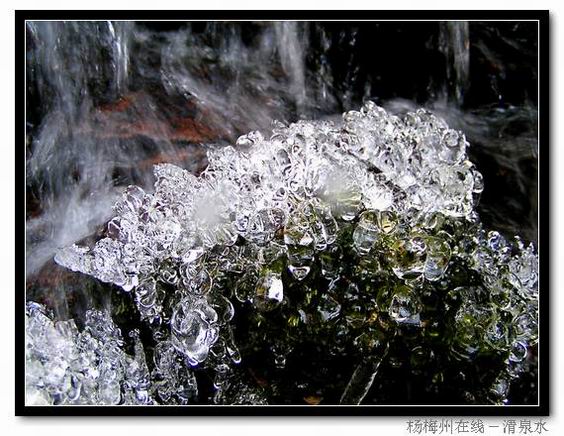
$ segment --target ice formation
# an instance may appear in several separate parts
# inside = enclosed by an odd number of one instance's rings
[[[124,342],[120,331],[115,325],[107,312],[91,310],[86,313],[86,324],[83,331],[79,332],[74,321],[54,321],[45,308],[37,303],[28,303],[26,313],[26,404],[31,405],[85,405],[92,404],[111,405],[122,404],[141,405],[153,403],[148,391],[151,383],[143,349],[136,330],[131,333],[135,344],[134,356],[129,355],[122,350]]]
[[[358,111],[345,112],[342,123],[300,121],[287,127],[277,122],[269,139],[254,131],[238,139],[236,146],[209,150],[207,168],[199,177],[170,164],[155,165],[156,184],[153,194],[131,185],[114,207],[116,216],[108,223],[106,235],[92,247],[72,246],[60,250],[54,259],[61,265],[116,285],[132,293],[142,319],[153,325],[157,344],[154,397],[160,402],[188,403],[198,395],[194,383],[175,383],[175,379],[191,380],[190,367],[212,366],[216,373],[217,403],[222,401],[222,390],[241,357],[233,338],[231,322],[234,315],[233,299],[252,306],[264,319],[282,310],[289,329],[312,323],[343,326],[335,338],[349,336],[377,370],[384,349],[396,329],[413,327],[426,339],[437,326],[429,308],[440,299],[443,309],[452,315],[450,351],[458,359],[471,359],[486,346],[508,354],[505,370],[492,388],[496,401],[507,397],[495,387],[520,374],[529,347],[537,341],[538,259],[532,247],[507,242],[499,233],[483,230],[474,207],[484,187],[482,176],[468,159],[466,137],[424,109],[397,118],[369,101]],[[42,382],[33,371],[30,394],[45,401],[72,402],[131,402],[134,397],[122,386],[122,396],[99,394],[101,387],[88,387],[82,397],[60,392],[79,371],[100,371],[106,351],[92,351],[90,334],[73,331],[60,339],[60,345],[40,351],[39,337],[34,328],[29,335],[28,365],[65,362],[60,379]],[[129,357],[119,350],[119,336],[110,336],[115,343],[115,354],[125,375]],[[287,290],[302,286],[304,303],[294,304]],[[348,385],[347,392],[365,392],[367,387]],[[361,401],[364,395],[348,394],[342,397]],[[55,333],[57,323],[43,321]],[[277,357],[283,363],[290,346]],[[35,312],[30,321],[45,319]],[[127,377],[114,379],[129,386]],[[372,375],[356,378],[374,380]]]

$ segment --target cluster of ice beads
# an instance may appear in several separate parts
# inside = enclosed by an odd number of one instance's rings
[[[286,323],[278,329],[316,324],[305,332],[311,334],[328,323],[335,326],[336,344],[348,337],[366,351],[375,343],[388,342],[402,326],[419,329],[420,335],[428,337],[444,311],[452,316],[452,326],[440,331],[456,359],[472,359],[487,347],[507,354],[508,378],[518,375],[528,348],[535,344],[538,309],[537,257],[532,247],[510,244],[497,232],[484,232],[475,211],[475,203],[484,188],[482,176],[468,159],[464,134],[449,128],[441,119],[422,109],[399,118],[368,101],[360,111],[345,112],[342,123],[300,121],[288,126],[276,123],[269,139],[256,131],[239,138],[235,147],[222,147],[208,151],[208,167],[199,177],[170,164],[156,165],[153,194],[131,185],[115,207],[116,216],[108,223],[107,235],[92,248],[73,246],[62,249],[54,259],[62,265],[131,291],[142,318],[159,329],[155,340],[164,341],[184,358],[187,366],[214,365],[220,381],[241,359],[232,337],[233,302],[252,305],[260,320],[280,311]],[[289,297],[289,290],[302,287],[301,297]],[[276,347],[291,351],[292,346]]]

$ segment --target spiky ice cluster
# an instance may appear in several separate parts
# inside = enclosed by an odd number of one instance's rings
[[[107,235],[92,248],[73,245],[60,251],[54,259],[60,264],[133,292],[141,317],[151,323],[170,349],[181,355],[187,366],[210,365],[218,369],[215,384],[219,391],[230,370],[241,358],[232,335],[233,297],[267,315],[274,310],[283,311],[289,327],[312,322],[302,303],[288,298],[288,287],[303,286],[303,295],[323,323],[331,323],[356,332],[354,338],[378,328],[391,338],[391,329],[413,325],[426,334],[433,326],[428,305],[433,296],[453,315],[452,352],[461,359],[472,359],[485,344],[512,353],[506,364],[513,369],[525,359],[527,347],[536,342],[538,260],[531,247],[510,245],[498,232],[484,232],[473,207],[483,187],[483,178],[466,156],[466,137],[423,109],[399,119],[369,102],[360,111],[345,112],[342,124],[300,121],[288,126],[276,124],[268,140],[257,131],[239,138],[236,145],[208,151],[208,167],[199,177],[170,164],[155,166],[155,191],[149,194],[138,187],[129,187],[115,206],[116,217],[107,224]],[[319,299],[306,297],[314,282]],[[359,299],[366,302],[352,309],[350,302]]]
[[[85,328],[80,333],[74,321],[54,321],[44,306],[30,302],[26,309],[26,404],[31,405],[78,405],[99,404],[104,405],[127,404],[151,404],[152,400],[149,394],[150,379],[143,348],[136,331],[131,333],[135,343],[133,357],[123,351],[123,340],[120,330],[115,326],[108,312],[89,310],[86,315]]]

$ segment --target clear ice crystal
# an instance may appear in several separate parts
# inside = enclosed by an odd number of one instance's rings
[[[123,339],[120,331],[115,325],[107,312],[91,310],[87,312],[84,330],[80,333],[74,321],[54,321],[42,305],[31,302],[27,304],[26,317],[26,405],[42,405],[65,404],[71,405],[90,404],[152,404],[150,379],[143,349],[137,331],[131,334],[135,344],[133,357],[125,352]]]
[[[263,311],[270,311],[277,307],[282,303],[284,295],[283,288],[283,283],[280,277],[280,274],[269,272],[259,280],[253,301],[258,310]]]
[[[284,228],[288,245],[309,246],[310,242],[320,250],[333,242],[338,228],[336,220],[351,221],[364,209],[393,212],[399,216],[413,209],[422,214],[438,213],[455,217],[469,217],[473,211],[474,193],[481,190],[482,177],[466,156],[467,143],[462,133],[449,129],[442,120],[423,109],[399,119],[369,101],[359,112],[352,111],[345,114],[341,125],[325,122],[300,121],[286,127],[279,124],[268,139],[255,131],[237,140],[241,150],[229,146],[208,151],[209,165],[199,178],[171,164],[155,165],[155,192],[147,193],[135,186],[128,187],[114,209],[117,215],[108,225],[107,236],[91,248],[73,246],[60,250],[54,259],[61,265],[90,275],[130,291],[151,277],[167,274],[159,271],[167,261],[183,266],[216,246],[231,246],[239,238],[262,247],[273,240],[277,231]],[[298,277],[306,276],[308,267],[303,260],[309,253],[295,253],[298,264],[293,269]]]
[[[155,346],[154,355],[154,361],[155,367],[151,375],[152,377],[155,396],[161,404],[178,404],[182,405],[189,404],[197,400],[198,396],[198,391],[196,379],[194,374],[190,369],[189,365],[185,365],[181,357],[176,348],[171,341],[166,340],[160,342]]]
[[[196,300],[184,299],[178,303],[173,312],[171,320],[172,343],[179,352],[185,355],[190,365],[197,365],[202,362],[207,358],[210,347],[218,340],[218,325],[217,327],[218,316],[217,312],[203,299]]]

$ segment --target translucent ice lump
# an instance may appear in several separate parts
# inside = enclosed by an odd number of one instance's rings
[[[302,121],[286,126],[276,123],[269,139],[255,131],[239,138],[235,147],[212,148],[208,153],[208,167],[199,177],[169,163],[155,166],[156,183],[152,194],[130,185],[115,206],[115,217],[108,223],[105,237],[89,248],[75,245],[60,250],[54,259],[61,265],[132,292],[142,319],[167,332],[158,334],[157,373],[159,399],[183,403],[196,394],[194,385],[181,393],[166,377],[179,377],[178,355],[188,367],[211,363],[217,368],[215,384],[219,391],[231,365],[241,360],[229,326],[234,311],[230,297],[249,304],[266,316],[287,300],[283,270],[298,284],[308,279],[317,264],[321,275],[331,282],[328,293],[321,297],[318,310],[325,321],[340,319],[342,302],[330,289],[340,287],[344,259],[340,255],[345,244],[353,244],[356,276],[347,278],[347,293],[360,294],[358,283],[376,274],[389,278],[389,286],[378,292],[378,311],[395,325],[424,326],[420,316],[426,284],[448,290],[447,303],[454,309],[452,351],[460,358],[471,358],[483,342],[497,349],[511,349],[510,376],[518,374],[528,346],[536,342],[538,303],[538,258],[532,247],[510,244],[498,233],[483,230],[475,211],[475,202],[484,188],[482,176],[468,159],[466,137],[423,109],[398,118],[369,101],[360,110],[344,113],[342,123]],[[93,346],[97,338],[90,333],[60,333],[51,321],[45,320],[58,346],[34,350],[28,360],[41,375],[41,365],[55,365],[57,380],[33,378],[32,386],[56,386],[55,391],[29,388],[38,401],[86,401],[101,402],[138,401],[138,395],[125,395],[126,389],[117,387],[125,375],[114,376],[112,386],[103,386],[89,373],[82,376],[80,396],[73,389],[77,371],[91,366],[83,359],[95,359],[91,367],[102,368],[107,351]],[[459,263],[481,275],[480,286],[450,286],[443,280],[450,267],[453,281]],[[119,363],[116,370],[126,374],[129,357],[120,350],[118,335],[107,334]],[[362,325],[364,307],[357,307],[354,316],[344,315],[345,323]],[[297,325],[304,312],[289,318],[288,325]],[[30,318],[31,325],[45,318],[38,313]],[[31,335],[44,334],[33,328]]]

